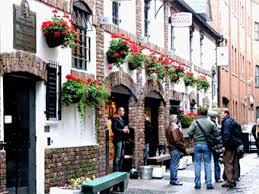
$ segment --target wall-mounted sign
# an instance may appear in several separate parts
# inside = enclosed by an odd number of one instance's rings
[[[171,18],[171,22],[172,26],[179,27],[187,27],[192,25],[192,13],[186,12],[182,12],[178,13],[172,14]]]
[[[217,47],[217,66],[225,66],[229,65],[228,49],[228,47]]]
[[[13,47],[16,49],[27,51],[31,52],[36,53],[36,13],[30,11],[28,3],[26,4],[21,4],[21,6],[13,5],[13,22],[14,26],[13,33]]]

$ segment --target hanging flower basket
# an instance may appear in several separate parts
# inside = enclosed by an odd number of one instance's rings
[[[130,53],[127,60],[128,61],[128,65],[130,70],[134,70],[138,68],[138,67],[142,67],[144,62],[144,55],[140,52],[136,52],[138,53]]]
[[[104,108],[105,104],[107,103],[110,96],[110,89],[106,86],[98,81],[90,77],[86,80],[86,81],[80,78],[75,77],[71,75],[66,75],[67,81],[63,84],[62,91],[62,104],[66,106],[68,106],[72,104],[77,104],[77,110],[79,111],[81,118],[84,118],[85,112],[86,105],[95,107],[98,110],[102,108]]]
[[[193,73],[188,71],[187,73],[186,71],[186,73],[183,77],[184,82],[186,86],[193,86],[195,83],[195,78],[193,77]]]
[[[126,59],[127,55],[128,55],[130,50],[129,43],[128,41],[123,39],[124,35],[124,34],[117,35],[113,34],[112,37],[113,38],[110,42],[109,48],[107,52],[106,51],[107,60],[109,64],[113,64],[117,67],[121,67],[119,66],[124,63]]]
[[[56,33],[50,32],[51,33],[47,33],[45,34],[46,42],[49,48],[53,48],[61,45],[65,42],[65,38],[64,35],[63,35],[59,32],[60,33]],[[59,35],[56,35],[57,34]]]
[[[62,45],[63,48],[67,47],[74,48],[75,48],[76,44],[76,40],[77,34],[74,28],[74,23],[72,19],[69,19],[69,16],[65,13],[62,17],[58,15],[57,16],[58,12],[55,8],[55,10],[53,10],[54,16],[49,20],[43,22],[41,28],[44,35],[46,39],[47,45],[51,48],[53,48]]]
[[[200,90],[204,90],[204,92],[207,92],[208,88],[209,90],[209,86],[210,86],[208,81],[207,80],[206,76],[198,76],[197,80],[196,81],[197,89]]]

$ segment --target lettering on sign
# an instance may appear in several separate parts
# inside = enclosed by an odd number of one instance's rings
[[[23,9],[19,6],[15,5],[13,5],[14,15],[14,21],[13,19],[14,27],[13,34],[14,40],[13,45],[15,49],[27,51],[31,52],[36,53],[36,13],[32,12],[28,10],[28,14],[25,14]]]
[[[172,22],[172,26],[179,27],[187,27],[192,25],[192,13],[186,12],[182,12],[178,13],[172,14],[172,18],[171,16]]]

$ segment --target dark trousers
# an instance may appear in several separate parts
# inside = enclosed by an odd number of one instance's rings
[[[224,168],[224,174],[227,182],[232,183],[234,183],[237,178],[238,176],[238,179],[240,175],[240,171],[239,160],[237,156],[237,152],[235,148],[225,148],[225,151],[223,156]]]
[[[257,150],[257,154],[259,155],[259,134],[257,134],[257,139],[255,135],[254,137],[255,141]]]
[[[114,171],[122,171],[122,164],[124,159],[125,151],[125,141],[115,141],[114,144],[115,153],[114,158]]]

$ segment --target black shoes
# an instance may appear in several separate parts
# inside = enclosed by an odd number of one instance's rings
[[[207,186],[207,190],[211,190],[215,188],[211,185],[209,186]]]
[[[229,182],[227,182],[221,185],[223,188],[232,188],[236,186],[236,183],[235,182],[231,183]]]
[[[182,186],[183,184],[179,182],[175,182],[171,181],[170,182],[171,185]]]
[[[216,183],[222,183],[224,181],[220,180],[216,180]]]
[[[197,189],[201,189],[201,186],[196,186],[193,188]]]

